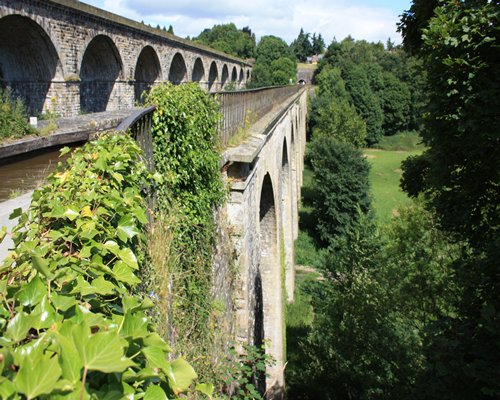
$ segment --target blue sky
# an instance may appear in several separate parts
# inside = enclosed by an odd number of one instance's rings
[[[86,0],[84,2],[138,21],[143,21],[152,25],[168,26],[172,24],[176,35],[183,37],[196,36],[204,29],[217,24],[233,22],[240,28],[248,25],[258,38],[264,35],[274,35],[282,38],[289,43],[298,35],[301,27],[307,32],[321,33],[328,45],[334,37],[339,41],[349,34],[356,39],[385,42],[389,37],[398,44],[402,40],[396,30],[396,25],[402,12],[410,7],[411,0],[253,0],[247,1],[228,0],[222,1],[216,0]]]

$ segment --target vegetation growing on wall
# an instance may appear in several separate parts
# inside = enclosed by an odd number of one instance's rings
[[[27,111],[25,106],[21,99],[13,99],[10,89],[0,89],[0,141],[1,141],[7,138],[12,138],[21,137],[28,134],[34,133],[34,129],[28,124],[28,120]]]
[[[220,117],[216,102],[195,84],[175,86],[170,83],[153,88],[147,97],[147,103],[157,106],[153,118],[153,150],[156,171],[164,178],[156,188],[158,207],[163,219],[169,221],[167,229],[171,237],[170,250],[171,257],[167,262],[169,270],[167,274],[170,287],[169,315],[169,339],[178,353],[184,355],[195,363],[202,376],[208,376],[213,380],[222,379],[215,370],[217,356],[225,358],[226,354],[215,354],[214,341],[221,332],[215,327],[213,317],[218,314],[217,305],[211,294],[213,257],[216,237],[216,227],[214,221],[214,211],[226,198],[227,192],[220,177],[216,127]]]
[[[16,210],[13,215],[21,215],[13,237],[15,248],[0,267],[0,326],[2,347],[0,351],[0,397],[5,399],[40,398],[80,399],[137,396],[147,398],[175,397],[189,387],[196,375],[190,365],[181,359],[168,362],[169,346],[155,331],[145,311],[154,305],[150,299],[137,291],[146,255],[145,230],[147,221],[143,190],[148,187],[151,179],[140,157],[141,153],[136,143],[127,136],[107,135],[75,152],[66,169],[60,165],[57,172],[49,177],[47,186],[34,192],[31,205],[26,213]]]

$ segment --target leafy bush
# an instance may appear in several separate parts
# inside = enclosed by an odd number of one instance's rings
[[[5,90],[0,88],[0,140],[12,137],[21,137],[29,134],[34,133],[34,129],[28,124],[28,119],[25,105],[21,99],[13,99],[10,89]]]
[[[359,217],[359,210],[363,214],[370,210],[369,183],[368,177],[369,171],[369,164],[358,149],[349,144],[341,143],[330,137],[321,136],[314,139],[310,144],[307,156],[311,163],[314,174],[314,183],[316,194],[314,201],[315,212],[317,213],[317,228],[320,238],[326,243],[331,243],[337,235],[341,235],[349,230]]]
[[[175,396],[189,387],[196,375],[190,365],[182,359],[168,361],[169,346],[155,332],[145,312],[153,303],[142,294],[133,294],[141,281],[140,272],[144,265],[146,214],[143,191],[150,182],[138,145],[128,136],[107,135],[75,152],[66,169],[60,164],[56,173],[49,176],[47,186],[34,192],[32,202],[26,214],[17,209],[13,216],[21,215],[13,237],[15,248],[0,267],[0,327],[2,347],[0,351],[0,397],[6,399],[29,398],[86,399],[91,398],[158,397]]]

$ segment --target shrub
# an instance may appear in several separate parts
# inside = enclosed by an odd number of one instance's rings
[[[0,140],[12,137],[21,137],[29,134],[34,133],[34,129],[28,124],[28,119],[25,105],[21,99],[13,99],[10,88],[5,90],[0,88]]]

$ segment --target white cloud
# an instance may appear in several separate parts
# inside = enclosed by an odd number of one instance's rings
[[[349,34],[356,39],[385,42],[389,37],[396,42],[400,42],[400,37],[396,30],[396,24],[399,19],[397,12],[381,6],[356,5],[356,1],[342,0],[271,0],[231,1],[173,0],[167,2],[163,0],[103,0],[89,0],[94,4],[101,4],[104,9],[138,21],[143,20],[153,26],[166,26],[173,25],[175,33],[180,36],[197,36],[203,29],[211,27],[216,24],[234,22],[238,27],[249,26],[258,37],[265,35],[274,35],[290,42],[297,36],[301,27],[307,32],[321,33],[328,45],[334,37],[339,41]]]

